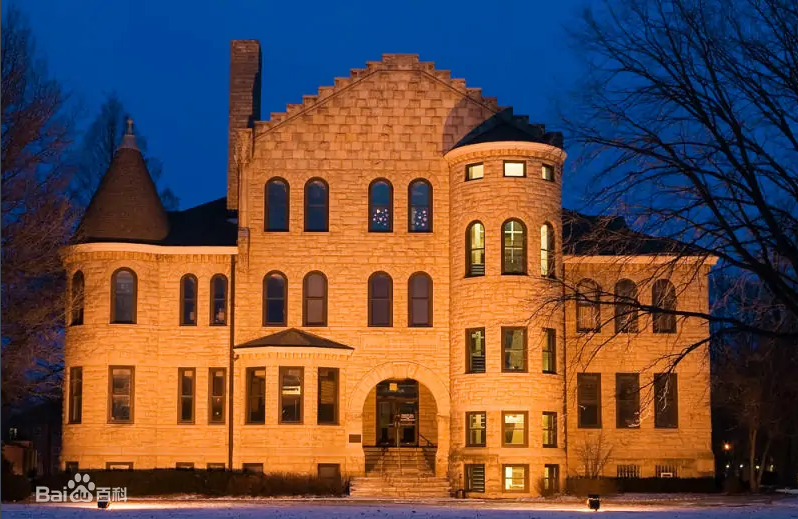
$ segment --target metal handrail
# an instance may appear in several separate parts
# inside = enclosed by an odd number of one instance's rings
[[[418,434],[419,438],[424,440],[427,444],[425,447],[437,447],[437,444],[436,444],[432,442],[427,438],[423,435],[422,435],[419,430]]]

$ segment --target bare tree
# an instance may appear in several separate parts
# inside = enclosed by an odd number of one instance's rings
[[[566,253],[619,255],[619,268],[629,255],[657,249],[661,259],[651,265],[651,281],[685,271],[678,293],[707,271],[703,258],[719,258],[714,274],[732,275],[743,286],[755,281],[764,296],[751,298],[733,286],[717,297],[712,308],[690,311],[618,296],[614,287],[605,287],[596,299],[602,305],[651,316],[708,319],[715,337],[744,332],[794,343],[798,338],[798,133],[798,4],[789,0],[607,0],[586,12],[575,34],[587,70],[564,115],[566,129],[583,148],[581,171],[589,171],[587,205],[602,214],[629,214],[629,228],[612,216],[590,219],[571,214],[564,223],[566,229],[586,231],[571,233]],[[546,303],[585,300],[575,280],[563,279],[564,292]],[[702,339],[677,354],[674,361],[707,342]],[[611,311],[603,313],[609,325],[616,315]]]
[[[595,479],[601,477],[604,468],[611,459],[613,450],[612,444],[605,439],[604,431],[600,430],[598,433],[586,435],[582,441],[575,446],[575,451],[584,471],[585,477]]]
[[[71,206],[65,193],[69,178],[63,159],[71,143],[72,114],[68,107],[68,99],[56,81],[49,77],[44,63],[36,55],[31,29],[20,11],[12,5],[5,14],[2,25],[2,374],[2,411],[33,398],[58,395],[62,367],[63,301],[64,281],[57,250],[68,241],[74,222]]]
[[[76,171],[72,179],[71,192],[77,207],[86,209],[102,178],[109,166],[127,128],[127,122],[132,116],[126,109],[116,93],[112,92],[107,96],[95,118],[88,127],[82,137],[80,144],[75,150]],[[147,140],[136,128],[136,142],[143,155],[149,172],[156,184],[161,183],[163,169],[161,161],[156,158],[147,155]],[[178,210],[179,199],[169,187],[161,187],[159,192],[161,200],[167,210]]]

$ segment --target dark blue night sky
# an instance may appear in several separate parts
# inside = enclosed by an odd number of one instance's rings
[[[580,71],[565,30],[578,18],[587,0],[480,2],[393,1],[329,1],[321,2],[193,0],[189,1],[28,0],[20,3],[34,30],[40,50],[46,54],[51,72],[81,101],[87,119],[94,114],[106,93],[116,90],[148,141],[149,153],[164,162],[164,181],[180,196],[183,209],[225,195],[229,45],[230,39],[259,39],[263,50],[263,116],[284,110],[286,104],[301,102],[302,95],[315,93],[320,85],[332,85],[334,77],[347,76],[351,68],[364,68],[366,61],[379,60],[383,53],[415,53],[483,91],[484,95],[498,97],[500,105],[515,107],[515,112],[559,130],[553,103],[557,96],[566,92]],[[575,192],[564,193],[566,206],[578,206]],[[569,192],[579,188],[571,183]]]

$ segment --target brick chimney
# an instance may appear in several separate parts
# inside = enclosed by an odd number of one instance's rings
[[[252,128],[255,121],[260,120],[261,94],[261,52],[258,40],[232,40],[231,45],[229,111],[228,142],[227,209],[238,209],[239,175],[234,159],[234,130]]]

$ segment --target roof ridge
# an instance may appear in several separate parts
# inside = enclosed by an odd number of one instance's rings
[[[477,87],[468,87],[465,79],[457,78],[452,78],[450,70],[440,70],[435,68],[434,62],[421,62],[418,54],[384,53],[380,61],[367,61],[365,68],[351,68],[349,77],[334,77],[334,85],[319,86],[316,95],[303,95],[302,103],[288,103],[284,112],[273,112],[269,114],[269,119],[255,122],[261,129],[261,133],[267,132],[349,89],[375,74],[380,72],[401,71],[417,71],[459,93],[468,99],[496,113],[500,112],[506,108],[498,106],[497,97],[482,96],[482,89]]]

